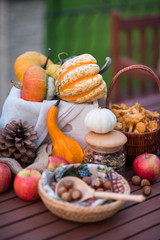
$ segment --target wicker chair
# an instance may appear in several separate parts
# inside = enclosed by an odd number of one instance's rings
[[[111,46],[112,68],[112,77],[120,70],[125,67],[135,64],[139,64],[148,65],[157,75],[160,78],[160,43],[158,32],[160,28],[160,16],[153,16],[137,17],[123,18],[120,13],[113,11],[115,12],[111,12]],[[126,90],[125,94],[123,93],[124,83],[122,87],[121,81],[118,81],[113,93],[112,100],[114,102],[118,102],[122,100],[124,95],[127,98],[135,97],[134,78],[138,76],[140,80],[139,95],[143,96],[148,95],[148,89],[149,87],[149,92],[154,93],[158,93],[158,89],[157,84],[153,81],[150,82],[151,78],[145,71],[138,70],[136,71],[130,71],[126,74],[127,76],[127,86],[125,86]],[[152,62],[149,66],[146,62],[147,52],[147,35],[146,37],[147,28],[151,29],[152,37],[152,41],[151,54]],[[135,45],[133,41],[133,33],[136,29],[138,32],[137,36],[139,36],[139,48],[138,52],[139,54],[138,58],[138,62],[134,60],[134,49]],[[126,39],[127,41],[125,45],[126,49],[122,48],[121,43],[121,34],[126,34]],[[148,81],[150,85],[147,89]]]

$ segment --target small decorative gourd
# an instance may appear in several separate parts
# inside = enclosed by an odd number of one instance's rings
[[[42,66],[46,62],[47,58],[46,56],[38,52],[34,51],[28,51],[17,57],[16,61],[15,59],[14,68],[15,74],[19,82],[23,82],[24,73],[25,73],[28,68],[35,66]],[[46,66],[53,65],[53,62],[49,59]]]
[[[66,136],[59,128],[56,121],[57,116],[58,112],[58,109],[59,99],[56,104],[57,105],[52,106],[49,110],[47,118],[47,123],[49,134],[51,138],[52,142],[52,156],[57,156],[61,157],[65,159],[70,163],[82,163],[84,154],[83,151],[82,147],[72,138]]]
[[[85,54],[78,56],[66,61],[60,68],[58,76],[56,82],[56,87],[57,95],[62,99],[66,101],[78,103],[90,102],[98,99],[103,97],[106,93],[107,89],[106,84],[101,74],[99,74],[100,69],[95,58],[89,54]]]
[[[49,77],[48,76],[46,68],[48,64],[50,53],[50,48],[48,51],[48,55],[45,62],[40,66],[37,65],[29,67],[24,73],[23,78],[23,82],[21,83],[16,83],[12,82],[13,85],[21,89],[21,98],[28,101],[38,102],[42,102],[44,99],[48,100],[52,100],[53,98],[56,94],[55,87],[55,83],[53,78]],[[53,64],[51,64],[49,69],[51,74],[55,75],[58,69],[53,67]],[[55,72],[53,71],[56,70]]]
[[[41,102],[45,99],[49,100],[53,99],[54,93],[55,88],[54,81],[52,78],[48,78],[48,77],[45,70],[42,68],[38,66],[33,66],[35,67],[31,67],[25,72],[23,82],[21,93],[21,98],[28,101],[37,102]]]
[[[117,121],[116,117],[112,111],[108,109],[104,108],[94,108],[96,109],[92,109],[86,116],[84,120],[85,127],[91,131],[94,131],[92,132],[103,134],[113,130],[115,126]]]

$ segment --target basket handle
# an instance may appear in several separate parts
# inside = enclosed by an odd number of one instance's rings
[[[116,74],[113,78],[110,84],[108,91],[108,95],[106,99],[106,108],[109,108],[110,99],[112,91],[113,88],[118,78],[122,73],[132,70],[136,70],[138,69],[146,71],[150,73],[156,81],[159,88],[159,92],[160,90],[160,81],[157,75],[148,67],[144,65],[133,65],[126,67],[122,69],[118,72]]]

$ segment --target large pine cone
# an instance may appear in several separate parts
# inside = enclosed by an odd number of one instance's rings
[[[34,140],[38,139],[37,132],[33,130],[33,126],[29,125],[27,121],[22,122],[22,120],[17,121],[13,120],[13,121],[6,125],[5,128],[1,129],[0,138],[0,157],[14,158],[15,159],[20,163],[22,167],[26,167],[27,166],[33,162],[36,155],[37,146],[34,141]]]

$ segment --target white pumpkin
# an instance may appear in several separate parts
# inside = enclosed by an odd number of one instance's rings
[[[108,109],[104,108],[96,108],[88,112],[84,120],[84,124],[87,129],[96,133],[98,133],[103,134],[113,130],[115,126],[117,121],[116,117],[112,111]]]

